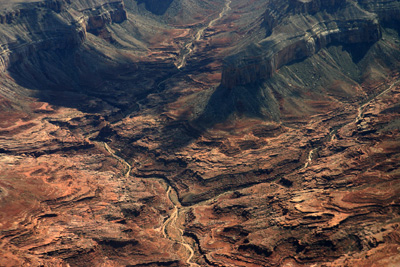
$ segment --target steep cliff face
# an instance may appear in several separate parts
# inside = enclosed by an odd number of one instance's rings
[[[400,45],[397,19],[386,16],[398,1],[282,0],[150,0],[75,0],[53,1],[27,0],[0,0],[1,17],[0,34],[4,72],[0,71],[0,266],[294,266],[395,266],[400,260],[400,172]],[[230,56],[225,62],[237,74],[224,77],[226,85],[220,86],[223,57]]]
[[[381,37],[380,26],[376,15],[361,9],[352,2],[340,1],[291,1],[286,9],[287,14],[280,12],[281,19],[272,20],[266,23],[273,28],[270,36],[258,43],[252,45],[243,51],[225,59],[222,76],[221,85],[227,88],[231,88],[235,86],[249,84],[258,80],[268,78],[279,68],[294,61],[306,58],[316,53],[322,48],[334,43],[339,44],[370,43],[377,41]],[[278,21],[280,26],[273,27]],[[268,12],[275,13],[276,11]]]
[[[398,28],[398,23],[400,19],[400,1],[394,0],[383,0],[379,1],[363,0],[358,0],[359,5],[366,9],[366,10],[370,12],[375,13],[379,16],[380,21],[391,26],[397,25]]]
[[[86,30],[92,33],[97,34],[102,31],[107,24],[116,23],[121,23],[127,19],[127,15],[124,6],[123,2],[113,2],[109,3],[105,3],[102,5],[96,6],[93,8],[89,8],[80,11],[85,15],[86,25]]]
[[[289,3],[289,10],[293,13],[301,13],[314,14],[322,10],[336,9],[342,7],[346,4],[346,0],[290,0]]]
[[[288,15],[301,14],[314,14],[323,10],[332,10],[336,9],[341,6],[342,6],[347,2],[344,0],[303,0],[305,1],[300,0],[280,1],[273,0],[269,1],[267,10],[265,11],[263,19],[264,19],[267,30],[268,35],[272,34],[272,29],[283,19]]]
[[[38,51],[49,50],[56,50],[77,47],[85,41],[87,31],[98,35],[104,28],[106,24],[114,23],[120,23],[126,20],[126,12],[122,1],[101,1],[93,2],[61,0],[56,1],[43,1],[28,3],[18,3],[10,5],[8,9],[2,9],[0,16],[0,41],[1,45],[0,58],[0,70],[3,71],[13,64],[21,61]]]

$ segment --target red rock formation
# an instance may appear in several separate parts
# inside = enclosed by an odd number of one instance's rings
[[[368,32],[354,36],[350,26],[339,36],[343,42],[322,45],[297,62],[286,65],[297,54],[310,48],[301,38],[278,45],[275,68],[272,77],[229,89],[220,86],[223,57],[237,54],[251,43],[262,43],[269,29],[285,28],[282,23],[287,16],[300,16],[318,22],[323,11],[314,13],[316,9],[336,7],[337,1],[249,1],[208,1],[174,0],[163,14],[153,14],[135,1],[122,2],[73,0],[9,4],[2,23],[0,29],[4,63],[0,78],[0,266],[375,266],[394,266],[400,261],[399,202],[399,147],[400,55],[398,34],[384,23],[377,6],[361,1],[358,9],[366,20],[352,24]],[[265,15],[281,6],[293,9],[277,15],[266,26]],[[351,47],[352,38],[365,43]],[[185,65],[178,71],[183,55],[187,56]],[[383,39],[372,36],[380,29]],[[42,24],[30,24],[34,20],[33,13]],[[249,76],[255,74],[249,69],[242,69]],[[253,69],[258,71],[265,67],[255,64]],[[327,17],[323,25],[331,25]],[[190,54],[184,49],[189,44]]]

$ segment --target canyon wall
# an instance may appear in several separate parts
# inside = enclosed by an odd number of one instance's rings
[[[397,23],[397,26],[400,20],[400,1],[392,0],[381,0],[377,1],[365,0],[358,0],[358,4],[365,9],[370,12],[376,13],[379,17],[380,21],[384,23]]]
[[[45,50],[53,50],[70,48],[79,46],[85,41],[87,33],[100,34],[107,24],[114,23],[120,23],[126,20],[126,10],[125,12],[123,1],[114,1],[110,0],[102,1],[83,1],[58,0],[54,1],[42,1],[30,3],[13,4],[2,10],[0,14],[0,71],[4,71],[14,63],[23,61],[26,58],[38,51]]]
[[[331,44],[373,43],[381,38],[380,24],[376,14],[367,12],[351,1],[298,1],[292,0],[288,4],[279,2],[271,4],[272,8],[266,11],[265,19],[267,31],[270,35],[265,39],[248,47],[244,50],[234,55],[227,57],[224,62],[221,85],[227,88],[232,88],[238,85],[250,84],[260,79],[268,78],[281,67],[297,60],[305,59]],[[278,13],[277,8],[285,10],[286,14]]]
[[[156,15],[163,15],[167,10],[173,1],[173,0],[158,1],[156,0],[137,0],[138,4],[144,3],[146,9]]]
[[[153,12],[163,0],[45,0],[0,0],[0,36],[2,69],[0,77],[0,266],[324,266],[395,266],[400,260],[400,161],[400,38],[396,23],[398,1],[314,0],[173,0],[163,15]],[[220,86],[223,57],[225,85]],[[176,68],[183,56],[187,58],[185,66]]]

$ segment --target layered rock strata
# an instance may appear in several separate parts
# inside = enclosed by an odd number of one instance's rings
[[[315,1],[291,1],[285,10],[282,5],[277,5],[288,13],[283,15],[281,10],[279,16],[285,16],[284,21],[278,18],[275,23],[273,19],[267,22],[268,27],[273,27],[271,35],[265,39],[250,46],[241,52],[225,59],[222,75],[221,85],[227,88],[253,83],[258,80],[269,78],[281,67],[294,61],[304,59],[314,54],[323,48],[331,44],[344,44],[367,43],[375,42],[381,37],[380,26],[376,15],[365,11],[352,2],[348,1]],[[278,12],[277,10],[269,10],[271,14]],[[278,26],[274,27],[278,22]]]
[[[57,50],[77,47],[85,41],[86,37],[87,31],[98,34],[104,29],[105,25],[115,22],[120,23],[126,20],[126,12],[122,1],[102,1],[90,4],[85,3],[85,1],[67,1],[42,1],[30,3],[23,3],[11,5],[8,9],[2,10],[2,14],[0,14],[1,49],[0,54],[0,70],[4,71],[14,63],[19,63],[31,55],[39,51],[48,50]]]
[[[400,20],[400,1],[392,0],[373,1],[369,0],[358,0],[359,5],[363,7],[365,9],[370,12],[376,13],[379,17],[380,20],[384,23],[393,26]]]
[[[21,44],[36,36],[52,37],[41,30],[71,26],[71,30],[81,27],[86,37],[67,49],[36,50],[21,62],[14,61],[0,76],[0,266],[318,266],[395,266],[399,261],[399,148],[400,52],[398,32],[384,23],[377,33],[383,35],[378,41],[365,35],[365,43],[348,44],[353,37],[330,33],[340,41],[319,49],[315,54],[281,67],[268,79],[262,78],[248,85],[226,88],[220,86],[222,57],[239,53],[250,43],[258,44],[273,36],[293,36],[303,50],[308,48],[300,41],[312,22],[322,29],[334,29],[338,23],[350,33],[352,28],[333,20],[347,12],[362,20],[351,24],[359,27],[373,24],[376,8],[385,9],[386,3],[364,11],[350,1],[245,1],[173,0],[163,15],[155,13],[157,1],[145,1],[151,8],[140,1],[126,1],[126,21],[119,1],[41,1],[16,0],[5,8],[6,12],[30,5],[36,18],[13,18],[1,25],[4,38],[22,36]],[[186,44],[192,49],[184,67],[177,71],[174,63],[185,54]],[[301,35],[291,28],[298,25],[307,28],[299,28]],[[271,116],[254,116],[261,111]],[[293,24],[288,18],[297,18]]]

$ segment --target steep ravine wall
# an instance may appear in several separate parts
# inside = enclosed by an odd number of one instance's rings
[[[309,57],[330,44],[335,43],[347,44],[362,43],[371,43],[380,39],[381,35],[380,25],[376,15],[361,9],[355,4],[351,2],[339,1],[293,1],[288,4],[286,12],[291,14],[288,19],[276,25],[272,19],[267,23],[272,27],[270,36],[258,43],[251,45],[242,51],[225,59],[223,69],[221,84],[227,88],[232,88],[235,86],[249,84],[261,79],[269,78],[279,68],[291,62]],[[337,5],[334,9],[330,8],[338,2],[344,2]],[[299,2],[295,6],[293,2]]]
[[[87,31],[97,35],[107,24],[114,23],[120,23],[126,20],[126,12],[122,1],[85,1],[57,0],[55,1],[46,1],[31,3],[22,3],[0,11],[0,71],[4,71],[9,68],[12,64],[17,63],[36,52],[42,50],[52,50],[63,49],[80,46],[86,39]]]
[[[380,0],[376,1],[372,0],[358,0],[358,4],[366,10],[370,12],[378,14],[379,19],[383,25],[394,26],[400,27],[400,0]]]

